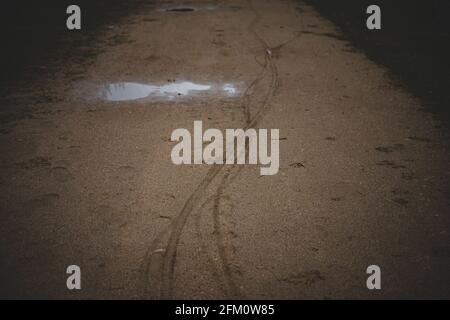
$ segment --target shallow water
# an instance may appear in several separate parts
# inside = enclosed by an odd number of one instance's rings
[[[102,97],[109,101],[125,101],[141,99],[151,96],[160,97],[171,97],[190,94],[193,91],[203,91],[208,90],[212,87],[209,85],[201,85],[190,82],[172,83],[160,86],[128,82],[121,83],[115,83],[106,85],[101,92]]]
[[[237,89],[231,84],[225,84],[219,89],[214,89],[213,85],[203,84],[198,84],[191,82],[185,81],[183,82],[177,82],[161,85],[145,84],[129,82],[114,83],[105,85],[100,91],[100,96],[107,101],[128,101],[154,97],[173,99],[176,97],[185,96],[207,91],[217,93],[224,94],[228,96],[237,94]]]
[[[229,94],[232,95],[236,94],[237,91],[235,87],[231,84],[226,84],[223,86],[223,90],[224,92]]]

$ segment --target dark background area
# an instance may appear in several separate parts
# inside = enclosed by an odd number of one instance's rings
[[[37,75],[47,72],[53,72],[56,66],[53,60],[64,58],[70,59],[76,56],[80,59],[84,59],[77,49],[82,46],[93,46],[99,28],[110,23],[114,24],[117,20],[138,9],[144,5],[151,5],[152,1],[144,0],[78,0],[74,1],[66,0],[5,0],[1,3],[0,26],[1,43],[0,64],[1,71],[0,82],[0,88],[6,90],[18,81],[22,83],[28,83]],[[66,9],[71,4],[79,5],[81,9],[82,30],[67,31],[66,24],[67,16]],[[45,71],[39,66],[46,65]]]
[[[376,1],[360,0],[306,0],[311,4],[325,17],[331,20],[339,26],[354,44],[376,62],[382,64],[391,70],[392,74],[422,99],[428,111],[432,111],[449,126],[450,120],[450,93],[449,84],[450,75],[450,2],[443,0],[380,0]],[[28,84],[38,75],[54,72],[56,67],[55,59],[84,59],[83,54],[76,51],[80,47],[93,45],[98,28],[112,22],[145,5],[152,5],[152,1],[140,0],[43,0],[39,1],[7,0],[2,2],[0,23],[1,37],[0,69],[0,94],[5,95],[16,84]],[[66,7],[71,4],[78,4],[82,10],[82,31],[67,31],[66,26]],[[382,30],[369,31],[366,27],[366,7],[371,4],[380,5],[382,12]]]
[[[450,2],[443,0],[378,0],[374,1],[364,0],[308,0],[322,15],[337,24],[350,39],[356,47],[364,51],[372,60],[385,66],[391,70],[392,74],[422,99],[423,103],[427,106],[427,111],[433,111],[448,127],[450,123]],[[373,3],[381,7],[382,30],[368,30],[366,26],[367,17],[366,8]]]

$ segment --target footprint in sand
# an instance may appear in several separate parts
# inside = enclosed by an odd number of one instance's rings
[[[305,286],[311,285],[318,281],[326,279],[324,277],[319,270],[308,270],[310,271],[299,272],[292,274],[285,278],[280,279],[278,280],[282,281],[295,285],[307,285]]]
[[[391,153],[395,151],[400,151],[405,149],[405,146],[402,144],[392,144],[394,145],[380,146],[374,149],[380,152],[387,153]]]
[[[50,194],[45,194],[37,197],[26,202],[28,203],[25,203],[33,209],[44,207],[52,206],[60,197],[58,194],[54,193],[48,193]]]
[[[55,167],[50,170],[51,175],[56,181],[61,182],[66,182],[73,179],[74,178],[73,176],[67,168],[60,166],[56,167]]]

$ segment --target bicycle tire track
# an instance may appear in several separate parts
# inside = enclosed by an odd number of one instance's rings
[[[158,255],[154,255],[152,250],[148,250],[152,253],[147,256],[147,265],[146,270],[150,273],[147,278],[159,279],[158,292],[151,294],[151,298],[171,299],[173,291],[173,283],[176,261],[178,244],[185,225],[188,218],[192,212],[195,206],[202,197],[208,187],[215,178],[223,169],[224,165],[215,165],[208,170],[205,178],[201,182],[187,200],[179,214],[173,220],[168,230],[169,236],[165,249],[160,248],[161,250]],[[258,40],[264,48],[265,60],[262,75],[253,81],[251,85],[246,89],[247,94],[244,98],[245,104],[245,114],[246,120],[245,129],[256,126],[269,109],[269,102],[278,86],[279,82],[277,68],[272,58],[271,49],[267,43],[254,29],[260,18],[259,14],[255,9],[251,0],[247,0],[249,7],[254,14],[254,18],[249,26],[249,30]],[[254,86],[265,77],[268,69],[270,77],[270,84],[265,94],[262,103],[252,118],[250,109],[251,95],[249,93]],[[153,248],[162,242],[162,238],[167,233],[163,233],[162,237],[154,239]]]

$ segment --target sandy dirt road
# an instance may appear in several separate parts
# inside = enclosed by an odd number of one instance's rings
[[[399,89],[384,70],[353,49],[338,30],[309,6],[294,0],[228,1],[193,1],[181,7],[195,10],[181,10],[175,1],[150,2],[136,13],[102,29],[90,64],[78,59],[55,61],[63,66],[58,73],[16,94],[33,110],[25,117],[1,131],[0,229],[0,296],[11,298],[123,298],[130,299],[277,298],[415,298],[450,297],[450,255],[448,197],[449,155],[445,134],[412,94]],[[172,131],[177,128],[193,129],[193,120],[202,120],[205,128],[280,128],[280,170],[277,175],[260,177],[259,166],[174,165],[170,160]],[[135,100],[109,101],[108,97],[123,98],[124,82],[167,88],[189,82],[209,89],[162,95]],[[78,264],[82,271],[82,291],[66,290],[66,266]],[[382,291],[369,291],[366,287],[366,267],[378,264],[382,270]]]

